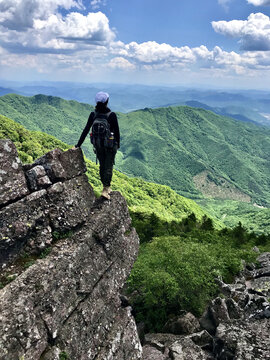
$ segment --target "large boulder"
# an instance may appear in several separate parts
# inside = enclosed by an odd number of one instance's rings
[[[24,185],[26,186],[25,174],[29,188],[23,193],[21,192],[18,200],[6,205],[4,200],[0,206],[0,229],[1,233],[0,246],[0,267],[4,267],[24,252],[30,252],[38,254],[52,243],[53,239],[53,233],[60,233],[67,232],[86,222],[90,215],[91,208],[95,199],[93,189],[89,186],[87,176],[83,173],[86,169],[83,159],[81,150],[79,149],[62,152],[56,149],[36,161],[40,165],[28,165],[20,168],[20,179],[24,179]],[[12,161],[16,150],[9,152],[10,160],[6,152],[0,159],[5,157],[6,161],[5,170],[12,174]],[[68,160],[73,164],[71,170],[68,164]],[[8,142],[10,149],[13,149],[14,145]],[[61,178],[60,173],[66,173]],[[48,164],[44,161],[48,158]]]
[[[196,317],[191,313],[186,313],[181,316],[172,318],[173,319],[168,320],[163,329],[164,333],[171,333],[177,335],[186,335],[191,334],[200,330],[200,324]]]
[[[145,336],[143,350],[143,360],[150,360],[155,359],[154,355],[158,359],[163,360],[171,359],[178,360],[187,360],[191,359],[206,360],[215,359],[208,350],[209,348],[212,349],[213,338],[206,331],[202,331],[188,336],[180,335],[156,333],[158,334],[146,334]]]
[[[63,152],[56,150],[44,156],[33,165],[23,166],[30,185],[29,174],[32,174],[30,192],[20,199],[2,207],[0,214],[0,226],[5,235],[0,244],[5,251],[2,257],[2,268],[1,279],[8,278],[14,280],[0,289],[0,360],[35,360],[39,359],[52,360],[63,358],[82,360],[141,360],[142,351],[134,319],[130,307],[123,304],[120,298],[120,294],[137,256],[139,245],[139,240],[135,230],[131,226],[131,221],[125,199],[117,192],[112,193],[111,200],[96,199],[84,173],[85,167],[80,149]],[[47,176],[49,180],[40,183],[39,179]]]
[[[217,358],[223,360],[230,359],[247,360],[245,359],[263,360],[270,359],[270,322],[266,319],[254,322],[255,321],[248,322],[244,321],[235,321],[228,323],[223,323],[218,326],[216,334],[217,339],[216,342],[215,351]]]

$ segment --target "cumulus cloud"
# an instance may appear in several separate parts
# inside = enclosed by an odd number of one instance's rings
[[[253,5],[256,6],[270,6],[270,0],[247,0],[248,3]]]
[[[115,39],[115,34],[110,28],[108,19],[105,14],[100,12],[83,15],[77,12],[70,12],[64,17],[58,13],[48,15],[45,19],[39,18],[33,20],[32,26],[24,30],[10,29],[4,26],[0,26],[0,44],[6,48],[13,52],[45,52],[50,53],[73,52],[95,46],[104,46]]]
[[[215,69],[220,71],[241,74],[261,68],[264,61],[264,67],[270,57],[270,53],[265,58],[259,54],[262,52],[245,52],[241,54],[234,52],[226,52],[217,46],[210,50],[205,46],[191,48],[187,46],[183,47],[173,47],[168,44],[159,44],[155,42],[147,42],[139,44],[135,42],[128,44],[124,44],[120,42],[109,52],[120,55],[120,65],[123,59],[132,60],[132,67],[136,66],[137,69],[148,71],[171,71],[169,70],[180,71],[184,69],[187,71],[196,71],[199,69]],[[118,57],[114,60],[117,65],[119,57]]]
[[[24,30],[33,26],[35,19],[46,19],[50,15],[56,12],[57,8],[63,8],[67,10],[72,8],[76,8],[80,9],[84,7],[83,6],[81,0],[78,1],[74,0],[0,0],[0,24],[9,29],[14,30]]]
[[[121,42],[113,42],[111,46],[107,47],[96,47],[91,50],[78,51],[74,53],[48,54],[45,56],[41,53],[32,55],[28,54],[21,56],[17,54],[11,54],[4,50],[0,57],[0,64],[2,68],[14,68],[19,67],[28,71],[32,68],[41,73],[55,73],[68,75],[73,73],[80,74],[91,74],[91,78],[100,76],[108,71],[119,71],[123,73],[145,74],[146,78],[150,74],[158,72],[160,77],[167,73],[169,76],[192,73],[196,74],[198,71],[201,77],[204,74],[211,74],[216,77],[223,76],[233,76],[236,74],[254,75],[261,70],[270,70],[270,52],[251,52],[249,51],[239,54],[235,52],[226,52],[217,46],[211,50],[204,46],[192,48],[187,47],[179,48],[175,48],[170,46],[166,47],[162,44],[136,43],[124,44]]]
[[[64,19],[58,15],[52,15],[46,20],[36,20],[34,23],[34,28],[37,30],[41,30],[50,33],[51,37],[54,37],[72,41],[73,40],[79,40],[92,43],[99,43],[101,44],[105,42],[111,41],[114,39],[115,35],[109,26],[109,21],[107,17],[101,12],[94,13],[90,13],[85,16],[79,13],[71,12]]]
[[[122,57],[116,57],[112,59],[111,59],[109,63],[108,64],[109,68],[119,70],[135,70],[136,68],[136,66],[126,59]]]
[[[266,15],[262,13],[251,13],[247,20],[217,21],[218,22],[213,21],[212,26],[215,31],[224,35],[229,36],[240,39],[239,41],[242,50],[253,51],[266,51],[270,50],[270,18]]]
[[[164,62],[180,62],[178,61],[187,62],[191,62],[195,60],[194,56],[191,50],[188,46],[178,48],[165,43],[160,44],[154,41],[150,41],[139,44],[134,42],[124,45],[122,49],[118,49],[120,55],[135,59],[142,63],[147,64],[156,64]]]

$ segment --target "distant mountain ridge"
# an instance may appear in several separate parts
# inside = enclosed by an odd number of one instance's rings
[[[7,94],[14,93],[16,92],[12,89],[0,87],[0,96],[6,95]]]
[[[193,106],[187,103],[193,101],[205,104],[202,108],[209,106],[213,110],[219,114],[231,116],[242,121],[254,121],[262,125],[270,126],[269,116],[270,112],[269,92],[265,91],[245,90],[229,90],[195,89],[183,87],[154,86],[144,85],[136,85],[97,83],[92,84],[65,82],[30,82],[26,83],[2,81],[2,86],[7,86],[0,95],[11,93],[27,96],[33,96],[37,94],[43,94],[49,96],[56,96],[68,100],[75,100],[93,105],[95,94],[102,89],[110,93],[110,103],[116,111],[128,112],[147,107],[154,108],[171,106],[188,105]]]
[[[193,108],[185,106],[152,109],[148,108],[124,114],[118,113],[122,138],[120,150],[117,157],[116,168],[132,176],[140,176],[147,180],[168,185],[181,194],[189,198],[218,197],[218,193],[228,187],[229,199],[245,197],[246,201],[256,202],[260,205],[268,206],[270,202],[269,188],[270,184],[270,165],[269,161],[270,147],[270,129],[249,123],[240,122],[227,117],[221,116],[207,110]],[[89,105],[50,96],[38,95],[31,97],[24,97],[16,95],[7,95],[0,98],[0,113],[11,118],[32,130],[40,130],[55,136],[71,145],[76,143],[87,120],[89,113],[94,108]],[[84,148],[87,154],[94,160],[93,154],[87,138]],[[207,172],[205,179],[198,185],[195,176]]]
[[[226,108],[212,107],[197,101],[191,100],[193,101],[187,101],[186,100],[185,105],[196,108],[200,108],[211,111],[219,115],[230,117],[234,119],[259,125],[265,125],[267,124],[265,120],[261,118],[256,121],[255,121],[240,113],[237,113],[229,112],[229,109]],[[270,122],[269,125],[270,127]]]

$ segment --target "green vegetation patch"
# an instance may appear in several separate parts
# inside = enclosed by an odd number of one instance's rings
[[[59,355],[59,360],[69,360],[70,358],[68,354],[66,353],[68,352],[62,351],[61,352]]]
[[[236,226],[240,221],[248,231],[253,232],[260,234],[270,234],[270,208],[262,208],[256,205],[256,204],[240,202],[241,201],[225,200],[216,200],[210,199],[204,200],[198,199],[197,201],[200,206],[205,209],[206,212],[213,216],[217,218],[227,226],[232,227]]]
[[[135,313],[137,322],[143,321],[146,325],[146,331],[160,331],[170,316],[178,315],[181,310],[189,311],[198,316],[202,313],[209,300],[219,293],[215,281],[215,277],[222,277],[224,281],[230,283],[241,268],[241,260],[248,262],[255,261],[257,255],[252,249],[256,244],[261,250],[270,251],[270,236],[250,234],[240,224],[232,230],[226,228],[219,231],[212,228],[207,219],[200,223],[196,220],[194,216],[190,216],[182,225],[186,224],[186,228],[178,226],[175,230],[179,234],[174,236],[164,236],[162,228],[160,237],[157,229],[155,233],[156,237],[149,242],[142,243],[139,256],[134,266],[128,281],[128,291]],[[148,228],[145,228],[144,239],[149,239]]]

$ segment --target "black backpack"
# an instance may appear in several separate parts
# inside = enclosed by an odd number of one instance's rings
[[[92,131],[90,135],[91,142],[96,149],[103,147],[110,148],[112,148],[114,144],[114,137],[110,130],[110,126],[108,122],[108,119],[111,113],[111,112],[106,113],[108,114],[103,114],[95,112],[94,115],[94,119],[92,127]]]

